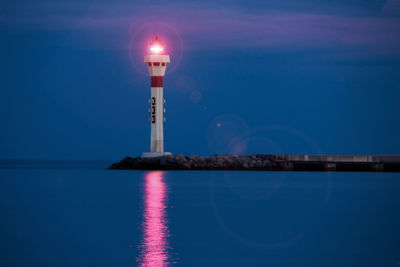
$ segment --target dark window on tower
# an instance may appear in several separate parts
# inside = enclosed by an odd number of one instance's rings
[[[165,66],[166,65],[164,61],[162,64],[162,66]]]
[[[152,104],[154,105],[156,101],[155,102],[155,97],[152,97]]]
[[[155,114],[155,106],[152,106],[152,114]]]
[[[155,115],[152,115],[152,123],[155,123]]]
[[[153,63],[154,66],[160,66],[160,63],[158,62]]]

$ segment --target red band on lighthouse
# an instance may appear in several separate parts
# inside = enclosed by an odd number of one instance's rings
[[[163,77],[161,76],[151,76],[151,87],[163,87]]]

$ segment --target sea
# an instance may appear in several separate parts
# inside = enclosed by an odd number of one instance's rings
[[[385,266],[400,267],[400,173],[394,173],[221,171],[127,171],[106,169],[113,162],[103,161],[10,161],[0,161],[0,266],[8,267],[19,266],[255,266]]]

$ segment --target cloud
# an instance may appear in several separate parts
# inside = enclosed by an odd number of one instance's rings
[[[329,15],[325,14],[285,12],[281,11],[251,13],[233,9],[223,9],[200,7],[195,5],[177,6],[155,6],[115,5],[74,5],[61,5],[34,7],[21,7],[13,18],[6,22],[15,29],[55,31],[69,31],[73,34],[80,34],[76,41],[81,41],[91,45],[103,45],[121,47],[121,43],[126,42],[134,32],[147,23],[156,22],[164,23],[174,28],[180,35],[187,48],[198,50],[241,49],[289,50],[302,49],[363,49],[369,53],[394,54],[400,54],[400,18],[383,16],[369,17]],[[388,5],[392,6],[399,0],[389,0]]]

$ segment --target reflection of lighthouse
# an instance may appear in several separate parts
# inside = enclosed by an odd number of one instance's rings
[[[170,56],[162,54],[164,49],[161,41],[156,37],[150,45],[150,50],[151,54],[145,56],[144,61],[148,66],[149,73],[151,77],[151,97],[150,101],[151,137],[150,152],[144,152],[141,157],[156,157],[166,155],[172,154],[164,151],[163,125],[164,121],[164,114],[163,81],[163,77],[165,74],[166,68],[166,64],[170,62]]]
[[[138,259],[140,266],[147,266],[151,267],[156,266],[164,266],[168,265],[170,258],[168,251],[169,248],[167,238],[169,234],[166,216],[166,199],[167,191],[162,172],[150,172],[145,175],[143,222],[143,238],[139,247],[140,251],[140,255]]]

